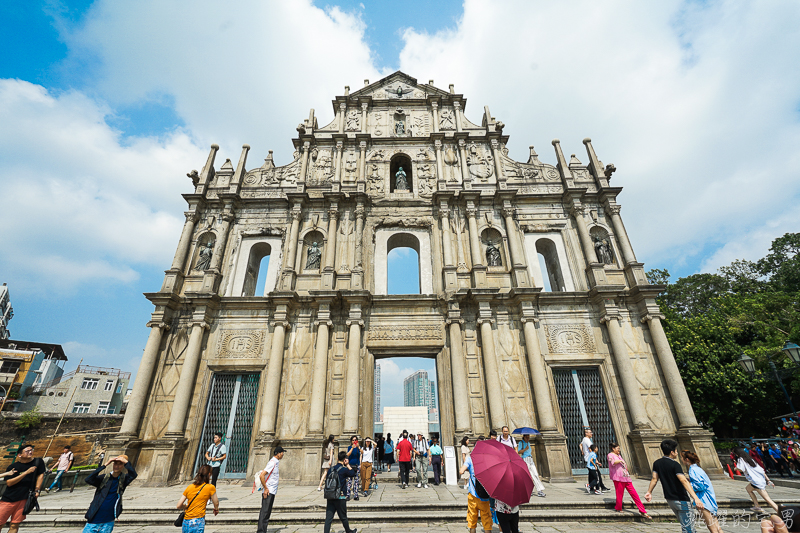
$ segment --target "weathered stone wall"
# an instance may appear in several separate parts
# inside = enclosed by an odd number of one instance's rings
[[[57,435],[52,441],[47,456],[57,458],[65,445],[69,445],[75,456],[74,466],[84,465],[97,463],[100,454],[105,451],[107,441],[116,435],[124,415],[112,415],[66,414]],[[44,415],[42,423],[38,427],[29,429],[19,429],[15,423],[22,413],[4,413],[0,420],[0,445],[4,453],[12,442],[19,442],[24,436],[25,442],[35,445],[34,457],[43,457],[60,419],[60,415]],[[0,472],[4,470],[13,460],[0,457]]]

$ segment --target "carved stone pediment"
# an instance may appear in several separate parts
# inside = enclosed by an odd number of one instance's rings
[[[591,329],[586,324],[579,324],[569,325],[559,324],[557,325],[546,325],[548,346],[551,353],[595,353],[595,346]]]

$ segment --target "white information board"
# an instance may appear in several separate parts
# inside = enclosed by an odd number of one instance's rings
[[[446,485],[458,485],[458,473],[456,457],[455,447],[451,446],[444,446],[444,453]]]

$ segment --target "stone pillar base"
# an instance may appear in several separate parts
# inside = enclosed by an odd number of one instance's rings
[[[332,289],[334,286],[334,281],[335,273],[333,267],[325,267],[322,273],[322,289]]]
[[[166,486],[176,484],[192,477],[193,473],[182,472],[182,465],[189,442],[187,438],[167,438],[128,444],[129,450],[133,445],[139,447],[138,459],[135,465],[138,476],[137,481],[141,480],[146,486]]]
[[[628,435],[632,446],[631,456],[635,462],[637,477],[644,478],[650,478],[651,476],[653,462],[663,456],[660,446],[660,442],[669,436],[661,434],[657,434],[651,430],[634,430]]]
[[[570,461],[566,438],[564,435],[554,431],[544,431],[539,438],[544,445],[544,455],[546,460],[542,461],[537,461],[537,467],[542,477],[547,479],[551,483],[574,483],[575,480],[572,474],[572,469]]]
[[[474,286],[478,288],[485,288],[487,285],[487,276],[486,278],[487,267],[483,265],[475,265],[472,270],[473,274],[473,278]]]
[[[138,439],[136,435],[129,435],[121,434],[108,441],[105,451],[104,460],[113,457],[121,455],[127,455],[130,463],[136,468],[137,463],[142,441]]]
[[[444,266],[443,269],[444,270],[445,288],[447,290],[453,290],[453,291],[458,289],[458,279],[456,270],[456,266],[453,265],[449,266]]]
[[[649,283],[645,274],[644,265],[643,263],[629,262],[631,263],[626,264],[624,268],[626,278],[629,286],[631,287],[644,285],[648,285]]]
[[[527,267],[523,265],[514,265],[512,271],[515,284],[516,287],[530,287],[531,285],[530,279],[528,273]]]
[[[692,451],[699,457],[701,466],[712,479],[720,479],[726,477],[721,464],[712,439],[713,433],[704,429],[698,425],[694,427],[683,427],[676,433],[676,440],[680,443],[679,452],[685,449]]]
[[[293,482],[302,485],[318,485],[321,475],[324,452],[323,447],[324,438],[322,436],[297,439],[279,439],[271,435],[265,435],[258,438],[251,452],[247,478],[252,479],[256,473],[264,469],[269,461],[273,456],[273,450],[279,445],[286,450],[284,457],[281,461],[281,481]]]
[[[165,278],[160,292],[165,293],[170,293],[175,294],[179,293],[182,287],[184,279],[184,276],[181,270],[177,269],[171,269],[166,271],[165,272]]]
[[[201,292],[206,293],[215,293],[219,285],[221,279],[221,275],[218,269],[211,269],[206,271],[205,269],[200,293]]]

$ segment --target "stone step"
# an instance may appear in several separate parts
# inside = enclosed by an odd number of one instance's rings
[[[412,527],[416,521],[425,522],[457,523],[465,521],[467,506],[461,505],[459,509],[412,515],[405,510],[394,510],[390,512],[376,512],[356,510],[348,507],[348,518],[353,525],[364,525],[374,523],[404,523]],[[520,520],[542,522],[576,521],[637,522],[645,522],[635,510],[626,510],[620,513],[605,509],[574,509],[570,511],[546,509],[523,509],[520,513]],[[85,523],[83,512],[72,514],[34,513],[29,514],[25,522],[25,528],[81,527]],[[164,525],[171,525],[177,517],[177,511],[169,513],[139,513],[126,510],[116,521],[117,526]],[[274,510],[269,524],[319,524],[325,521],[325,511],[307,512],[286,512]],[[240,512],[225,510],[216,517],[210,512],[206,516],[207,525],[251,525],[257,523],[258,511],[253,509],[246,512]],[[655,521],[674,521],[674,514],[669,509],[647,509]],[[738,516],[746,516],[750,513],[739,513]]]

